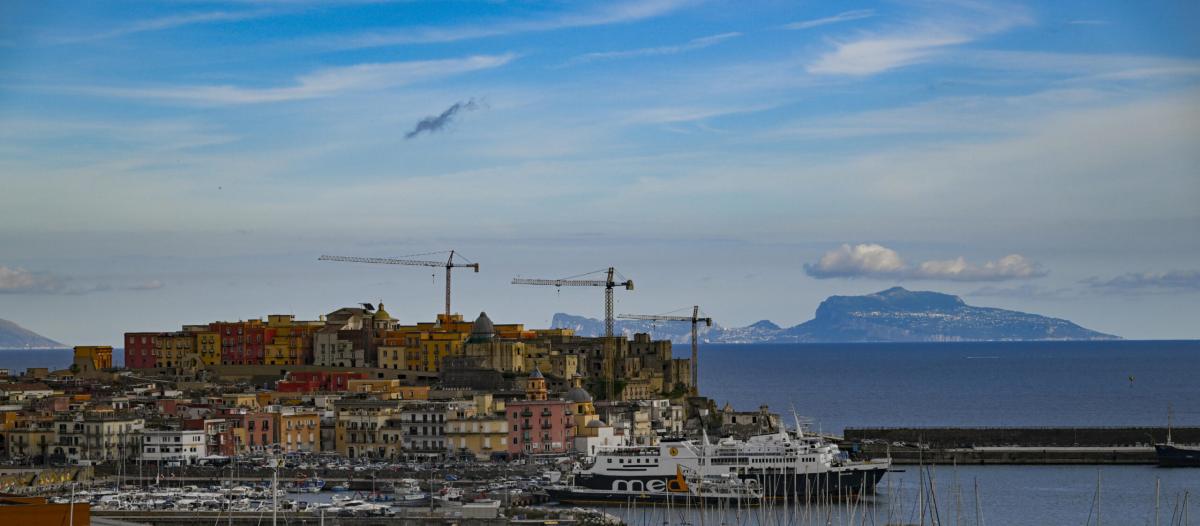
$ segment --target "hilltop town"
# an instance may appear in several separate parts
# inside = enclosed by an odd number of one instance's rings
[[[649,336],[580,337],[568,329],[530,329],[520,324],[494,323],[485,312],[468,322],[459,314],[439,314],[435,321],[404,324],[387,313],[383,303],[337,309],[315,320],[300,320],[290,315],[182,326],[178,331],[124,333],[124,368],[114,367],[112,346],[77,346],[69,369],[32,368],[0,385],[3,422],[0,452],[13,463],[35,466],[92,466],[146,461],[173,467],[221,462],[240,455],[329,453],[343,458],[382,461],[497,461],[594,453],[599,447],[629,444],[656,444],[662,437],[778,429],[779,419],[764,408],[742,414],[727,406],[721,410],[700,395],[690,374],[690,359],[673,357],[671,341],[652,341]]]

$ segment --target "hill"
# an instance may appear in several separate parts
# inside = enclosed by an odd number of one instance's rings
[[[795,343],[959,341],[1090,340],[1111,340],[1119,337],[1087,329],[1067,320],[1002,309],[967,305],[959,296],[927,291],[910,291],[901,287],[895,287],[877,293],[859,296],[831,296],[819,305],[814,319],[786,329],[766,320],[745,327],[727,328],[716,325],[702,333],[705,341],[712,343]],[[648,322],[620,320],[616,325],[617,331],[626,335],[644,331],[659,339],[669,339],[677,343],[688,342],[690,327],[687,323],[652,324]],[[604,331],[601,320],[561,314],[554,315],[553,326],[571,328],[581,335],[599,335]]]
[[[54,349],[65,348],[66,346],[22,327],[11,321],[0,319],[0,349]]]

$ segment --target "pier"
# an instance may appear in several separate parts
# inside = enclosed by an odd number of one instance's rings
[[[926,428],[846,428],[844,437],[849,449],[867,457],[890,456],[895,464],[1069,465],[1074,464],[1155,464],[1157,460],[1153,445],[1167,440],[1167,427],[930,427]],[[1172,439],[1182,443],[1200,442],[1200,426],[1171,429]]]

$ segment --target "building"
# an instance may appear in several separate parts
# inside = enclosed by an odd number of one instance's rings
[[[613,428],[603,421],[596,412],[592,395],[582,387],[582,375],[576,375],[571,378],[572,387],[565,395],[565,399],[571,403],[576,432],[572,446],[574,450],[590,456],[595,455],[597,450],[602,447],[617,446],[620,442]]]
[[[173,429],[169,430],[142,430],[141,435],[142,440],[141,457],[143,461],[156,462],[178,462],[185,465],[193,465],[201,458],[207,455],[206,445],[207,441],[204,430],[190,430]]]
[[[74,349],[74,357],[73,364],[77,366],[79,371],[98,371],[112,368],[112,346],[76,346]]]
[[[221,356],[222,348],[220,341],[220,334],[216,331],[207,326],[192,326],[185,327],[185,331],[192,333],[195,340],[193,346],[201,361],[206,366],[213,366],[222,364]]]
[[[144,427],[144,421],[140,418],[130,415],[117,414],[110,411],[95,411],[81,414],[67,414],[56,417],[57,443],[52,447],[51,456],[77,463],[91,463],[134,458],[140,451],[140,434]]]
[[[293,315],[283,315],[277,314],[268,316],[267,329],[273,331],[265,346],[263,363],[269,365],[303,365],[313,363],[312,349],[313,341],[313,335],[326,325],[321,321],[297,321]]]
[[[276,442],[274,419],[273,414],[244,407],[235,407],[225,410],[223,416],[229,423],[236,449],[239,453],[263,451],[269,450]]]
[[[401,431],[403,456],[409,460],[439,460],[445,457],[447,450],[445,431],[446,415],[449,404],[442,402],[419,401],[402,403],[399,421],[392,421],[393,427],[398,423]]]
[[[572,450],[575,428],[571,402],[566,400],[549,400],[545,377],[536,368],[527,381],[526,400],[509,402],[505,409],[509,433],[508,442],[508,451],[512,456],[546,454],[562,454]]]
[[[474,395],[471,404],[461,404],[449,410],[444,428],[447,453],[454,458],[468,457],[475,460],[486,461],[508,453],[507,441],[509,435],[504,403],[493,398],[491,394]]]
[[[274,339],[274,329],[265,327],[260,319],[234,322],[215,322],[210,324],[210,328],[220,336],[221,350],[220,354],[223,365],[260,365],[264,363],[265,345]]]
[[[395,458],[402,446],[400,441],[385,441],[384,436],[388,421],[400,416],[402,402],[393,400],[355,399],[341,399],[334,402],[336,419],[335,448],[338,453],[349,458]],[[391,432],[389,438],[400,436]]]
[[[275,442],[284,453],[297,452],[317,452],[321,451],[320,430],[320,415],[315,409],[283,406],[274,406],[270,410],[274,420]]]
[[[158,333],[154,332],[130,332],[124,334],[124,353],[125,357],[124,366],[129,369],[146,369],[156,367],[155,350],[155,339]]]
[[[192,334],[183,331],[160,333],[154,340],[155,344],[155,356],[156,366],[160,368],[172,369],[176,372],[181,372],[185,369],[200,363],[195,352],[195,340]]]

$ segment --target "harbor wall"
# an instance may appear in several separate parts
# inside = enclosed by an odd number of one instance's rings
[[[1167,440],[1167,427],[913,427],[909,428],[878,427],[874,428],[845,428],[844,438],[847,442],[858,443],[877,441],[915,445],[924,444],[931,448],[1007,447],[1122,447],[1149,446]],[[1172,439],[1178,443],[1200,443],[1200,427],[1180,427],[1171,429]]]

